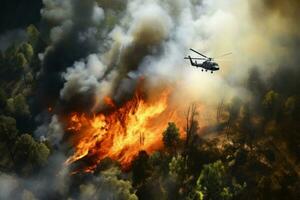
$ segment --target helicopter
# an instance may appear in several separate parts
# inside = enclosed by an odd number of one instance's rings
[[[219,65],[215,62],[214,63],[215,58],[212,58],[205,55],[191,48],[190,50],[202,56],[201,58],[193,58],[190,56],[183,58],[185,59],[189,59],[192,66],[198,67],[202,68],[202,71],[211,71],[212,74],[214,71],[218,71],[220,69]],[[227,54],[220,55],[218,58],[232,54],[230,53],[225,53]],[[201,63],[197,63],[196,59],[197,60],[203,60],[205,61]]]

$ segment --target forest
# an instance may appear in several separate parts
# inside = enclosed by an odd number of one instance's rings
[[[73,77],[66,67],[72,66],[76,60],[86,57],[99,49],[93,41],[96,39],[102,42],[118,22],[118,18],[124,14],[126,7],[126,1],[97,1],[99,6],[105,9],[104,24],[99,25],[102,31],[94,34],[92,29],[83,34],[84,43],[78,42],[76,33],[94,26],[89,20],[89,3],[79,3],[80,7],[73,6],[73,12],[84,7],[87,11],[71,17],[75,25],[69,29],[68,21],[58,29],[51,32],[52,24],[47,17],[30,16],[27,21],[13,21],[7,29],[19,28],[21,36],[4,47],[0,44],[0,188],[0,199],[20,199],[24,200],[39,199],[77,199],[81,200],[112,199],[146,199],[226,200],[235,199],[300,199],[300,96],[299,92],[300,82],[299,58],[292,56],[293,63],[282,63],[267,78],[259,65],[249,68],[240,86],[249,92],[249,99],[236,94],[227,99],[218,98],[213,111],[213,123],[204,125],[200,119],[203,114],[198,102],[191,102],[186,107],[178,122],[171,119],[163,124],[163,130],[159,132],[159,142],[162,146],[151,151],[141,149],[131,159],[128,167],[124,168],[121,161],[108,156],[104,158],[89,172],[78,170],[95,164],[93,155],[79,159],[67,166],[65,162],[74,151],[69,141],[72,130],[68,129],[67,115],[74,112],[90,114],[96,100],[93,99],[95,88],[81,89],[73,89],[82,85],[81,78],[75,79],[75,86],[66,83]],[[144,40],[135,37],[133,46],[120,56],[121,64],[109,63],[119,67],[118,75],[114,80],[114,104],[109,101],[104,114],[121,107],[135,95],[133,91],[123,91],[121,78],[127,77],[126,73],[137,69],[132,66],[142,63],[142,59],[148,55],[155,57],[157,53],[148,49],[159,47],[161,41],[145,33],[146,29],[139,34],[146,34],[143,38],[150,37]],[[48,16],[47,10],[56,7],[46,0],[33,5],[31,9],[40,10],[43,5],[48,8],[41,13]],[[291,48],[291,51],[298,51],[300,41],[298,36]],[[139,143],[143,143],[147,139],[147,135],[139,138]],[[104,49],[110,44],[103,43]],[[94,83],[82,84],[87,87]],[[103,76],[110,73],[109,68]],[[65,134],[57,136],[61,131]],[[10,14],[3,13],[11,18]]]

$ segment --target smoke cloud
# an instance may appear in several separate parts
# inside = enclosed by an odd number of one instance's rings
[[[145,1],[136,0],[128,2],[114,2],[108,3],[90,0],[86,1],[64,1],[44,0],[44,7],[42,11],[43,22],[48,28],[50,44],[43,56],[43,66],[41,82],[41,90],[44,97],[41,101],[57,105],[65,111],[74,111],[97,112],[104,108],[103,99],[108,96],[120,103],[132,96],[140,78],[145,78],[147,87],[155,91],[163,84],[171,86],[174,90],[172,97],[179,105],[186,106],[193,102],[201,102],[208,109],[214,107],[223,99],[229,100],[234,96],[249,99],[250,95],[245,86],[245,81],[251,68],[257,67],[266,79],[284,64],[293,62],[291,49],[299,35],[297,31],[296,20],[297,13],[294,8],[290,13],[290,6],[297,7],[298,2],[293,0],[291,4],[268,0],[264,1],[252,1],[232,0],[225,2],[217,0],[192,1],[188,0],[164,1],[149,0]],[[198,69],[191,67],[189,62],[182,58],[188,55],[196,56],[188,48],[193,48],[211,57],[215,57],[231,51],[232,55],[216,60],[222,69],[215,74],[203,73]]]
[[[62,167],[63,163],[66,158],[60,153],[54,153],[49,160],[49,165],[43,169],[43,171],[38,173],[37,175],[29,178],[23,177],[19,177],[15,175],[0,174],[0,198],[5,200],[8,199],[56,199],[60,199],[67,196],[69,189],[70,172],[68,167]]]
[[[5,51],[8,47],[14,44],[20,43],[24,41],[25,41],[26,37],[26,32],[24,30],[16,29],[15,30],[11,30],[4,33],[0,35],[0,49],[1,51]]]

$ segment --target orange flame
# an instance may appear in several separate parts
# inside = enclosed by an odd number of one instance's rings
[[[85,172],[92,172],[102,160],[107,157],[117,161],[122,165],[123,169],[127,169],[136,155],[142,150],[144,150],[148,153],[150,153],[161,148],[162,146],[162,134],[166,127],[169,121],[173,121],[178,123],[180,121],[174,108],[172,109],[168,108],[169,91],[164,91],[159,98],[151,102],[147,102],[138,94],[132,99],[117,109],[111,98],[106,98],[107,104],[114,105],[114,110],[107,114],[101,113],[91,117],[85,114],[73,113],[69,121],[68,130],[72,132],[71,138],[74,148],[74,154],[67,159],[66,164],[71,164],[83,158],[89,158],[89,166],[83,168]]]
[[[114,102],[110,97],[106,96],[105,98],[104,96],[104,103],[109,106],[113,108],[116,107]]]

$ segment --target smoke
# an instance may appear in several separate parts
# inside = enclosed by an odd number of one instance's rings
[[[251,2],[251,16],[257,30],[259,30],[258,34],[263,41],[268,41],[269,44],[263,48],[259,46],[263,51],[261,54],[266,61],[256,65],[264,78],[265,85],[265,89],[272,89],[279,93],[284,98],[293,95],[299,95],[298,89],[299,85],[299,67],[300,60],[297,54],[300,44],[300,32],[298,20],[300,16],[298,11],[300,6],[299,1],[294,0],[288,1],[266,0],[262,1],[255,1]],[[261,95],[267,91],[260,91]],[[253,99],[258,98],[254,96]]]
[[[264,31],[269,35],[273,35],[273,43],[281,47],[281,51],[273,55],[279,57],[280,64],[286,67],[296,68],[296,66],[299,62],[299,60],[296,51],[300,44],[300,29],[298,23],[298,19],[300,15],[298,11],[300,6],[299,1],[294,0],[288,1],[266,0],[261,2],[256,2],[253,6],[254,19],[256,20],[260,18],[261,20],[258,21],[259,26],[265,26]]]
[[[5,200],[8,199],[56,199],[60,199],[68,194],[70,183],[70,172],[68,167],[61,167],[66,158],[61,153],[57,152],[52,155],[49,159],[49,164],[44,168],[42,172],[37,173],[36,176],[28,177],[21,177],[14,175],[0,174],[0,198]]]
[[[135,196],[134,191],[130,182],[122,179],[120,178],[121,174],[120,170],[116,168],[111,168],[102,172],[98,176],[92,177],[94,178],[90,181],[86,183],[80,185],[80,193],[79,198],[80,200],[91,199],[124,199],[128,199],[137,200],[138,199],[136,195]]]
[[[28,178],[24,178],[14,175],[0,174],[0,198],[4,200],[9,199],[18,199],[22,200],[31,199],[77,199],[81,200],[88,199],[137,199],[137,197],[130,181],[126,180],[119,168],[112,167],[92,176],[83,176],[78,185],[73,186],[72,181],[76,182],[76,176],[74,177],[70,176],[70,171],[68,167],[62,165],[66,158],[61,153],[57,153],[51,157],[49,161],[50,164],[40,173],[36,176]]]
[[[13,177],[5,174],[1,174],[0,177],[0,181],[1,185],[0,190],[0,195],[1,199],[9,199],[10,195],[18,186],[18,181]]]
[[[94,104],[97,102],[97,98],[96,93],[102,95],[102,99],[109,95],[110,87],[109,81],[104,80],[98,81],[101,77],[102,79],[106,69],[106,68],[96,55],[92,54],[93,55],[89,55],[86,62],[80,61],[82,62],[75,62],[74,67],[68,68],[66,72],[62,74],[63,78],[67,81],[64,84],[64,86],[60,92],[61,99],[67,102],[72,102],[76,101],[77,102],[84,103],[85,109],[92,109]],[[108,77],[104,77],[107,79],[112,79]],[[75,105],[78,107],[79,105]]]
[[[26,32],[24,30],[18,29],[14,29],[16,30],[11,30],[4,33],[0,35],[0,51],[4,51],[10,46],[15,45],[13,44],[18,44],[26,40]]]
[[[109,95],[117,103],[121,103],[132,96],[141,78],[145,78],[146,88],[153,93],[158,92],[160,87],[173,87],[173,102],[184,108],[192,102],[199,102],[206,105],[204,112],[210,112],[222,99],[229,100],[234,96],[250,100],[251,96],[245,85],[245,81],[248,77],[250,69],[257,66],[265,79],[269,78],[284,64],[293,62],[292,53],[294,42],[298,37],[296,22],[297,13],[294,8],[290,14],[290,4],[273,1],[252,1],[232,0],[225,2],[218,0],[206,0],[200,1],[180,0],[172,1],[168,0],[160,1],[153,0],[105,3],[91,0],[85,1],[64,1],[44,0],[44,7],[42,11],[43,22],[48,29],[50,44],[43,56],[43,66],[40,87],[43,98],[40,100],[48,105],[57,105],[65,113],[74,111],[97,112],[105,107],[103,99]],[[221,70],[213,74],[201,72],[201,70],[191,67],[189,62],[183,59],[186,55],[198,56],[187,49],[193,48],[211,57],[215,57],[231,51],[232,55],[216,60],[220,66]],[[295,8],[297,3],[292,1]]]
[[[63,86],[63,80],[61,75],[66,69],[74,64],[74,62],[83,59],[89,55],[98,51],[99,44],[101,41],[102,33],[99,29],[99,25],[103,17],[103,10],[92,0],[82,1],[78,0],[74,1],[64,1],[44,0],[44,8],[41,10],[43,23],[46,28],[45,29],[50,31],[43,34],[49,36],[49,42],[50,44],[42,56],[43,67],[41,72],[40,87],[39,91],[42,105],[51,105],[56,104],[59,96],[59,92]]]
[[[281,26],[289,26],[289,30],[285,30],[288,31],[293,31],[297,29],[299,30],[299,26],[296,26],[297,22],[297,18],[300,15],[298,11],[300,5],[299,1],[295,0],[286,1],[272,0],[265,0],[259,3],[257,2],[256,8],[257,12],[261,16],[272,15],[276,15],[282,17],[284,21],[285,20],[289,21],[291,23],[281,24]],[[261,7],[260,8],[260,9],[257,8]],[[300,32],[296,33],[299,34],[299,33]]]

